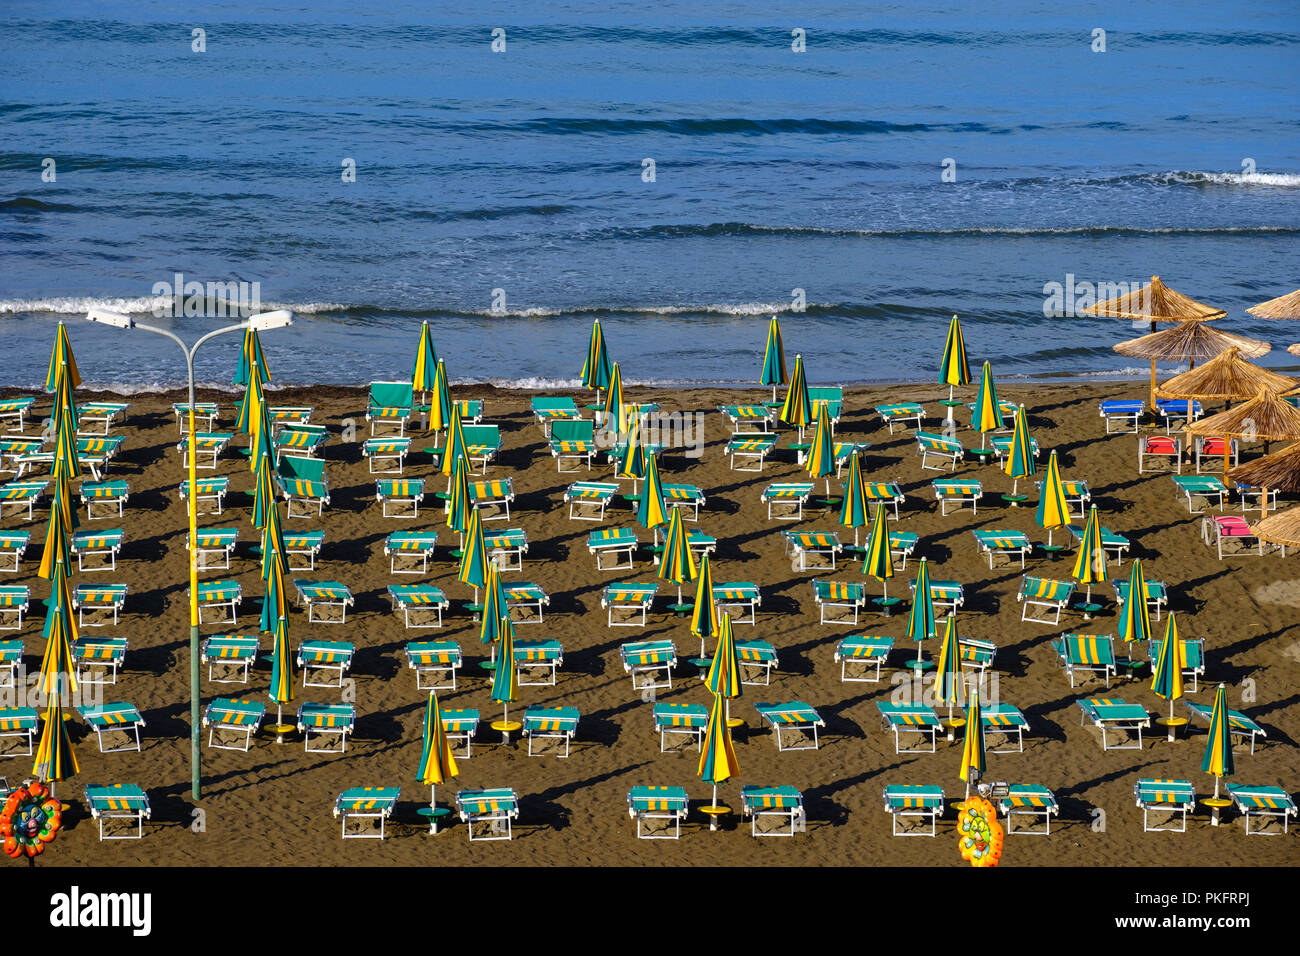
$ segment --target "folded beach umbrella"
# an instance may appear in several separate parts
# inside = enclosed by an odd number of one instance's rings
[[[622,433],[624,429],[624,401],[620,365],[617,362],[613,363],[603,414],[603,426],[607,431],[611,430],[616,434]]]
[[[834,457],[834,443],[827,402],[821,400],[817,405],[816,426],[811,444],[804,463],[804,469],[812,478],[823,477],[826,482],[826,494],[829,495],[829,477],[836,472]]]
[[[697,774],[703,781],[712,785],[712,805],[717,805],[717,786],[740,771],[732,744],[731,735],[725,715],[724,699],[719,694],[714,694],[697,770]]]
[[[948,722],[951,727],[952,720],[952,706],[960,701],[963,679],[961,667],[960,644],[956,614],[951,612],[947,618],[944,638],[940,646],[935,684],[936,701],[948,704]]]
[[[1176,612],[1170,612],[1167,618],[1165,633],[1157,657],[1153,671],[1152,690],[1158,696],[1169,701],[1170,709],[1170,723],[1174,717],[1174,702],[1183,696],[1182,670],[1185,665],[1184,652],[1178,636],[1176,620]]]
[[[599,403],[599,391],[609,384],[611,376],[611,366],[599,320],[594,320],[586,358],[581,375],[581,382],[584,387],[595,390],[597,403]]]
[[[1084,532],[1078,547],[1075,563],[1072,570],[1072,576],[1080,583],[1087,585],[1086,603],[1091,603],[1091,585],[1106,581],[1108,577],[1107,565],[1096,505],[1092,505],[1084,528]]]
[[[654,531],[656,544],[658,540],[658,529],[667,522],[656,455],[647,455],[645,479],[639,498],[637,513],[639,523],[648,531]]]
[[[770,320],[765,348],[763,369],[759,384],[772,386],[772,402],[776,401],[777,386],[786,384],[788,380],[782,338],[778,318],[774,315]]]
[[[680,507],[674,506],[671,510],[665,541],[665,548],[661,556],[657,575],[659,579],[669,581],[677,586],[677,604],[681,605],[681,589],[683,584],[695,579],[697,572],[693,553],[689,549]]]
[[[289,627],[287,615],[282,614],[274,623],[272,634],[271,676],[268,694],[270,698],[277,706],[277,722],[272,731],[280,735],[291,731],[293,726],[284,724],[282,716],[282,706],[295,700],[293,663],[289,641]]]
[[[255,421],[264,397],[261,380],[254,376],[246,387],[239,404],[236,425],[236,431],[252,436]]]
[[[930,578],[927,559],[923,557],[920,561],[909,619],[907,634],[917,644],[917,657],[914,666],[917,671],[925,669],[921,655],[922,641],[936,637],[936,627],[934,607],[930,587]]]
[[[266,572],[263,580],[265,589],[259,625],[261,632],[274,633],[282,620],[286,622],[290,601],[288,594],[285,564],[281,561],[273,559],[266,566]]]
[[[843,487],[844,493],[840,513],[840,525],[854,529],[854,549],[858,547],[859,534],[861,527],[865,526],[870,518],[859,454],[855,450],[850,457],[849,473]]]
[[[276,487],[272,462],[268,454],[256,458],[257,469],[255,473],[254,498],[251,520],[253,526],[260,529],[265,527],[269,510],[275,507]]]
[[[54,419],[54,460],[52,466],[52,476],[63,476],[69,479],[76,478],[82,474],[77,447],[78,420],[70,386],[66,378],[60,378],[53,411]]]
[[[72,350],[65,325],[61,320],[57,325],[55,342],[53,347],[45,387],[45,391],[56,392],[58,380],[62,377],[66,377],[71,388],[79,387],[82,382]]]
[[[485,582],[485,592],[484,605],[480,620],[480,641],[484,644],[490,644],[501,639],[503,635],[503,629],[509,631],[513,636],[513,626],[509,616],[509,611],[504,588],[500,579],[499,568],[493,563],[489,563]],[[492,653],[495,660],[495,647]]]
[[[78,637],[75,616],[67,591],[66,580],[60,564],[55,581],[44,627],[46,642],[38,677],[38,691],[43,694],[59,695],[62,675],[66,675],[67,688],[70,693],[76,690],[77,683],[72,655],[72,645]],[[56,579],[63,576],[62,582]]]
[[[706,551],[701,557],[694,605],[689,628],[690,633],[700,638],[700,657],[703,658],[705,653],[705,640],[718,634],[720,626],[716,603],[714,599],[710,557]]]
[[[461,459],[455,470],[451,481],[450,494],[445,521],[449,529],[462,536],[468,527],[469,515],[473,507],[470,501],[468,478],[468,459]],[[461,543],[463,548],[463,537]]]
[[[802,356],[796,355],[795,366],[779,416],[780,420],[798,429],[801,442],[803,429],[811,420],[811,410]]]
[[[249,470],[255,473],[260,465],[261,458],[265,458],[274,462],[273,428],[268,405],[260,395],[251,424],[249,452]]]
[[[264,582],[268,580],[273,572],[273,565],[283,578],[288,569],[281,519],[276,505],[273,500],[266,512],[266,521],[262,536],[261,573]]]
[[[464,437],[462,419],[459,403],[453,403],[449,425],[446,446],[443,453],[440,470],[443,475],[453,476],[457,461],[463,461],[468,468],[472,467]]]
[[[887,589],[887,581],[894,575],[893,558],[889,540],[889,526],[885,506],[882,504],[877,506],[873,519],[871,532],[866,547],[866,554],[863,567],[863,574],[872,577],[881,582],[883,591],[883,597],[888,598]],[[913,604],[914,613],[917,604]]]
[[[735,644],[730,615],[722,611],[719,615],[719,631],[717,648],[706,675],[706,683],[710,691],[724,699],[724,715],[730,727],[729,704],[730,700],[741,696],[743,692],[740,670],[739,658]]]
[[[56,564],[62,564],[66,570],[71,564],[70,534],[72,529],[68,527],[65,510],[54,501],[50,511],[40,564],[37,573],[42,579],[51,580],[55,574]]]
[[[68,779],[80,771],[65,721],[59,694],[55,693],[50,696],[44,716],[44,724],[36,753],[32,772],[37,779],[51,784]]]
[[[1041,487],[1040,496],[1035,516],[1036,522],[1048,532],[1048,547],[1052,545],[1052,532],[1054,528],[1071,524],[1071,517],[1059,469],[1056,449],[1050,453],[1045,479]]]
[[[414,391],[426,392],[433,391],[439,360],[433,344],[428,321],[422,323],[420,335],[412,371],[412,386]]]
[[[477,604],[477,590],[485,585],[488,573],[487,567],[489,563],[482,528],[481,514],[478,508],[472,508],[469,517],[466,534],[466,544],[462,551],[458,572],[458,580],[471,586],[474,591],[473,603]]]
[[[255,377],[262,385],[271,380],[264,353],[256,329],[250,325],[246,328],[242,344],[239,363],[232,384],[248,386]]]
[[[1207,739],[1207,745],[1202,764],[1202,771],[1215,776],[1215,792],[1214,799],[1218,800],[1221,779],[1226,776],[1232,776],[1235,772],[1234,760],[1231,742],[1225,685],[1220,683],[1217,688],[1212,709]]]
[[[517,687],[516,671],[513,660],[514,642],[513,631],[508,618],[504,618],[497,623],[501,636],[501,650],[493,676],[490,695],[492,700],[503,705],[503,725],[508,723],[508,704],[516,699]]]
[[[1146,591],[1146,584],[1140,558],[1135,558],[1130,573],[1127,599],[1120,610],[1119,635],[1126,645],[1128,655],[1131,660],[1131,646],[1133,642],[1151,640],[1152,634]]]
[[[986,770],[985,741],[980,709],[978,685],[972,685],[970,692],[966,717],[965,735],[959,776],[966,784],[966,797],[969,798],[971,783],[977,783]]]
[[[1012,496],[1016,493],[1019,478],[1033,477],[1036,473],[1036,465],[1032,454],[1031,439],[1028,428],[1025,408],[1022,403],[1018,408],[1015,417],[1015,423],[1011,447],[1004,470],[1007,475],[1013,477],[1013,487]]]
[[[55,626],[64,626],[69,654],[71,646],[79,639],[76,615],[73,611],[72,590],[70,582],[71,565],[60,561],[55,564],[54,572],[51,578],[50,597],[46,604],[47,612],[42,631],[42,637],[48,641]],[[55,608],[62,609],[63,615],[61,619],[52,614]]]
[[[624,448],[616,463],[616,478],[631,478],[633,482],[633,495],[637,493],[636,483],[638,479],[645,478],[648,455],[641,434],[641,424],[639,420],[633,420],[630,424]]]
[[[452,405],[444,360],[439,359],[436,364],[436,369],[432,394],[430,398],[430,415],[428,423],[429,431],[435,434],[449,426],[452,414]]]
[[[973,424],[976,430],[982,433],[987,433],[1005,428],[1004,421],[994,382],[990,363],[986,360],[983,364],[981,383],[974,412]]]
[[[970,374],[962,330],[957,316],[953,315],[949,328],[939,375],[939,383],[950,385],[949,401],[953,400],[953,387],[969,385]]]
[[[430,690],[424,721],[422,750],[416,776],[417,782],[431,786],[430,809],[436,809],[436,785],[443,783],[459,775],[459,769],[441,720],[440,705],[435,692]]]

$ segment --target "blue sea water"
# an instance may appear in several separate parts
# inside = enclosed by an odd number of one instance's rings
[[[5,1],[0,30],[0,385],[28,387],[43,379],[55,320],[66,320],[87,382],[145,389],[182,379],[180,355],[160,337],[93,327],[80,319],[95,304],[149,314],[159,281],[258,282],[263,305],[293,307],[299,322],[264,339],[277,382],[351,384],[408,374],[420,321],[429,319],[452,379],[566,387],[578,378],[592,319],[599,318],[627,382],[754,382],[769,315],[781,315],[787,354],[802,353],[814,383],[932,379],[950,314],[961,315],[972,361],[990,360],[1000,377],[1142,374],[1110,346],[1142,332],[1123,321],[1043,315],[1047,282],[1145,282],[1151,275],[1230,314],[1219,325],[1275,343],[1264,364],[1286,369],[1300,323],[1254,321],[1243,309],[1300,285],[1300,6],[1291,0],[1251,3],[743,3],[658,2],[292,4]],[[197,368],[203,382],[230,382],[237,340],[232,335],[204,347]],[[164,321],[191,340],[222,321],[192,316]],[[794,52],[794,29],[805,31],[806,51]]]

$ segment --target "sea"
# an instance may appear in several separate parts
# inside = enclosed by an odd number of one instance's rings
[[[1170,287],[1228,311],[1218,326],[1273,342],[1262,365],[1296,370],[1300,322],[1253,320],[1246,307],[1300,288],[1300,5],[1295,0],[1096,3],[1008,0],[997,3],[659,2],[211,2],[4,0],[0,8],[0,386],[31,388],[43,382],[57,321],[67,323],[85,384],[141,393],[185,381],[181,351],[165,337],[86,323],[91,308],[121,310],[191,341],[230,322],[233,290],[245,290],[249,309],[290,308],[296,323],[262,336],[274,384],[355,384],[409,376],[421,323],[428,320],[452,381],[553,389],[576,388],[595,319],[627,384],[757,386],[769,317],[780,317],[788,363],[801,353],[810,383],[934,381],[950,316],[960,315],[972,365],[988,360],[999,380],[1141,378],[1148,369],[1111,349],[1146,326],[1077,314],[1095,289],[1136,288],[1158,274]],[[226,334],[202,346],[195,365],[200,384],[230,388],[240,337]]]

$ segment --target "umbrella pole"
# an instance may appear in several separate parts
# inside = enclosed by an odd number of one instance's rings
[[[717,786],[715,782],[712,788],[712,794],[711,805],[716,808],[717,805],[717,799],[716,794]],[[710,814],[710,830],[716,830],[716,815]]]

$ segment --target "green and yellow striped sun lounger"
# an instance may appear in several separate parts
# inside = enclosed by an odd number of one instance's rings
[[[1141,705],[1131,704],[1119,699],[1088,698],[1076,702],[1081,710],[1081,724],[1090,719],[1094,726],[1101,730],[1103,750],[1142,749],[1142,730],[1150,727],[1150,717]],[[1109,745],[1107,731],[1123,731],[1130,735],[1136,734],[1136,744]]]
[[[515,624],[543,624],[543,607],[551,602],[548,594],[538,585],[532,582],[520,582],[503,587],[506,603],[509,610],[523,609],[532,612],[525,615],[512,617]]]
[[[390,572],[396,574],[416,574],[427,573],[429,559],[433,556],[437,540],[436,532],[399,531],[390,533],[385,539],[384,552],[390,559]],[[402,569],[397,567],[399,560],[403,565]],[[415,567],[413,562],[419,562],[419,568]]]
[[[28,453],[17,457],[17,469],[15,477],[20,479],[26,474],[34,475],[40,467],[52,471],[55,457],[54,451]],[[81,468],[89,470],[94,480],[99,480],[107,462],[103,457],[78,452],[78,462]]]
[[[837,533],[833,532],[782,531],[786,544],[785,553],[792,556],[792,570],[834,570],[836,565],[836,555],[843,550]],[[808,555],[823,555],[829,557],[829,564],[808,565]]]
[[[556,460],[558,472],[577,471],[576,467],[565,469],[564,461],[583,462],[589,471],[598,447],[595,440],[594,424],[591,420],[581,419],[568,419],[553,422],[550,427],[549,448],[551,454]]]
[[[5,640],[0,640],[0,687],[14,687],[16,679],[17,670],[22,660],[24,649],[23,641],[17,638]]]
[[[219,515],[223,512],[224,499],[228,491],[229,481],[228,477],[222,476],[209,478],[197,479],[195,485],[195,501],[212,501],[215,505],[215,510],[209,512],[200,511],[196,513],[211,513]],[[188,514],[189,484],[188,479],[180,483],[179,496],[180,500],[186,503]]]
[[[200,623],[213,623],[203,617],[204,609],[221,609],[221,617],[217,619],[217,623],[237,623],[237,607],[242,601],[242,589],[240,583],[232,579],[199,583],[197,594]]]
[[[89,685],[116,684],[119,669],[123,666],[127,647],[127,639],[122,637],[110,638],[89,638],[83,637],[72,644],[72,655],[78,681]]]
[[[1117,562],[1122,565],[1124,554],[1130,549],[1131,543],[1129,539],[1103,526],[1100,530],[1103,551],[1113,555]],[[1069,525],[1065,527],[1070,536],[1072,541],[1077,549],[1083,537],[1084,529],[1073,525]]]
[[[712,591],[717,611],[732,614],[731,623],[756,625],[756,612],[761,603],[761,595],[758,587],[755,583],[746,581],[722,582],[714,585]]]
[[[346,621],[346,609],[354,604],[354,598],[349,588],[343,583],[336,581],[315,582],[294,578],[293,584],[297,592],[300,605],[306,608],[309,622],[341,624]],[[339,608],[338,617],[318,615],[318,608]]]
[[[0,419],[10,419],[16,422],[19,434],[25,430],[25,417],[36,400],[32,397],[0,399]]]
[[[835,648],[834,660],[841,665],[841,682],[880,682],[881,668],[894,646],[895,639],[889,636],[869,635],[854,635],[842,639]],[[855,671],[860,676],[848,677],[849,665],[854,665]],[[875,669],[874,677],[867,676],[873,664]]]
[[[0,471],[12,472],[16,474],[19,470],[22,459],[29,455],[39,454],[44,445],[44,440],[39,437],[28,438],[17,436],[7,436],[0,439]]]
[[[736,641],[735,644],[742,684],[769,686],[772,671],[779,665],[776,648],[769,642],[762,640],[750,640],[748,641]]]
[[[606,462],[614,467],[617,474],[619,463],[626,458],[626,440],[616,443],[605,451]],[[646,457],[658,456],[664,449],[663,443],[642,441],[641,446]]]
[[[371,382],[369,391],[366,418],[370,423],[370,435],[374,436],[376,424],[396,425],[398,437],[404,436],[405,426],[411,416],[413,408],[413,388],[411,380],[403,382]]]
[[[636,821],[638,839],[678,839],[680,835],[680,823],[687,816],[688,800],[684,787],[633,786],[628,795],[628,815]],[[669,820],[667,825],[653,830],[648,826],[643,827],[643,822],[652,820]]]
[[[815,426],[821,402],[826,402],[830,423],[834,425],[838,424],[843,411],[843,388],[839,386],[808,386],[810,424]]]
[[[101,470],[106,469],[108,462],[115,457],[125,440],[124,436],[84,436],[79,434],[76,443],[76,450],[79,457],[94,460]]]
[[[675,645],[671,639],[628,643],[620,646],[620,655],[626,672],[630,674],[633,688],[637,690],[664,688],[672,689],[672,670],[677,664]],[[642,683],[637,683],[640,676]]]
[[[811,705],[799,700],[778,704],[759,702],[754,705],[761,721],[767,723],[772,729],[778,751],[819,749],[818,728],[825,726],[825,722]],[[793,743],[788,742],[782,731],[795,734]],[[811,743],[807,740],[811,731]]]
[[[314,408],[310,406],[268,406],[268,413],[273,427],[281,426],[308,425],[314,412]]]
[[[121,549],[125,533],[120,529],[108,529],[101,531],[78,531],[73,534],[71,540],[71,549],[78,559],[78,570],[87,572],[110,570],[116,570],[116,558]],[[88,568],[85,565],[85,558],[102,558],[102,560]]]
[[[946,803],[943,787],[920,785],[889,785],[883,791],[885,809],[892,817],[892,831],[894,836],[935,836],[937,831],[937,820],[945,813]],[[899,829],[899,820],[903,817],[917,817],[929,820],[929,831],[919,828]]]
[[[1168,604],[1168,593],[1164,582],[1155,580],[1145,580],[1145,593],[1149,611],[1154,612],[1157,622],[1161,619],[1163,608]],[[1127,581],[1112,581],[1116,598],[1117,604],[1122,605],[1128,598],[1129,585]]]
[[[0,589],[0,630],[22,630],[23,616],[29,608],[30,590],[26,585],[2,585]]]
[[[126,584],[105,584],[99,585],[79,584],[74,588],[72,598],[74,609],[79,609],[79,625],[84,626],[104,626],[108,624],[107,620],[102,619],[102,614],[111,612],[113,625],[118,624],[118,615],[123,607],[128,588]],[[87,611],[101,613],[101,619],[89,624],[85,621]]]
[[[284,532],[282,539],[289,570],[314,570],[314,563],[323,545],[324,537],[324,531]],[[304,565],[291,563],[294,555],[306,556],[308,563]]]
[[[376,500],[380,502],[383,517],[418,518],[419,504],[423,501],[425,485],[424,479],[381,479],[376,482]]]
[[[394,611],[401,611],[407,629],[432,628],[440,628],[442,624],[442,612],[449,607],[449,602],[442,590],[436,586],[422,584],[418,585],[392,585],[388,587],[388,593],[393,603]]]
[[[317,453],[328,440],[328,432],[325,426],[317,425],[288,425],[278,430],[273,439],[273,443],[277,457],[289,453],[311,458],[317,457]]]
[[[1229,736],[1249,740],[1250,746],[1250,753],[1254,755],[1256,738],[1266,738],[1267,734],[1263,727],[1242,713],[1228,709],[1228,722]],[[1183,701],[1194,718],[1202,720],[1209,726],[1212,713],[1212,707],[1191,702]]]
[[[516,639],[514,643],[514,664],[516,668],[517,686],[556,686],[558,667],[563,665],[563,648],[560,642],[554,639]]]
[[[993,570],[994,554],[1006,556],[1009,565],[1017,556],[1023,569],[1025,562],[1025,557],[1032,552],[1032,545],[1027,535],[1021,532],[1005,530],[973,530],[972,533],[976,539],[979,550],[987,556],[990,570]]]
[[[1179,643],[1182,655],[1182,664],[1181,671],[1184,678],[1190,677],[1193,682],[1193,692],[1197,692],[1199,679],[1205,672],[1205,664],[1204,643],[1203,639],[1180,639]],[[1147,647],[1148,655],[1153,667],[1157,661],[1163,641],[1157,638],[1149,641]]]
[[[1019,833],[1023,835],[1050,835],[1050,824],[1052,816],[1059,813],[1059,806],[1054,794],[1050,789],[1040,785],[1015,784],[1009,787],[1006,795],[998,801],[998,808],[1006,818],[1006,834]],[[1042,818],[1044,829],[1040,830],[1022,827],[1019,831],[1014,828],[1014,818],[1022,816],[1029,818],[1031,828],[1033,819]]]
[[[572,397],[539,397],[531,399],[531,409],[538,423],[542,428],[545,437],[549,440],[553,423],[560,421],[577,419],[582,418],[582,413],[578,408],[575,401]]]
[[[775,449],[778,437],[773,432],[735,432],[724,448],[724,453],[728,455],[731,470],[761,472],[767,455]],[[749,466],[737,467],[736,462],[737,457],[751,462]]]
[[[304,734],[305,752],[323,753],[345,752],[347,735],[353,732],[356,716],[356,708],[350,704],[325,704],[305,702],[299,708],[297,721],[299,731]],[[311,747],[313,732],[318,738],[333,736],[339,738],[339,748],[336,752],[332,747]]]
[[[768,506],[768,519],[789,520],[801,520],[803,509],[813,491],[813,482],[784,482],[768,485],[761,493],[760,500]],[[773,514],[773,506],[783,509],[781,513]]]
[[[266,713],[266,706],[262,701],[218,698],[210,703],[205,711],[202,724],[209,727],[209,748],[248,751],[251,747],[252,738],[259,730]],[[233,738],[233,742],[227,742],[222,738]]]
[[[717,539],[698,529],[694,529],[686,532],[687,547],[698,561],[702,555],[716,551]]]
[[[917,452],[922,456],[922,468],[930,470],[942,470],[942,466],[930,466],[927,461],[932,456],[949,462],[950,470],[955,470],[957,464],[963,459],[965,450],[960,441],[941,434],[926,432],[917,430],[914,436],[917,442]]]
[[[355,646],[348,642],[314,641],[305,641],[299,646],[297,663],[302,670],[302,687],[342,687],[344,675],[349,669],[355,652]],[[332,672],[336,679],[323,683],[317,680],[315,672]]]
[[[194,415],[196,427],[201,427],[208,432],[212,432],[215,426],[215,422],[219,415],[219,407],[217,403],[194,403]],[[174,403],[172,407],[177,419],[178,433],[183,436],[188,432],[190,403]]]
[[[595,556],[597,570],[609,570],[634,569],[634,553],[640,542],[634,528],[604,528],[590,532],[588,539],[588,552]],[[615,563],[605,564],[604,559],[611,556]],[[619,559],[620,554],[626,556]]]
[[[657,583],[644,584],[617,582],[607,586],[602,592],[601,603],[603,607],[608,609],[607,626],[645,626],[647,614],[658,591]],[[632,612],[632,619],[615,621],[615,611],[625,611]],[[639,624],[634,617],[638,611],[641,617]]]
[[[323,507],[330,503],[330,494],[323,460],[290,455],[279,456],[276,468],[276,482],[288,503],[286,517],[311,517],[310,511],[305,509],[295,512],[295,504],[305,505],[308,509],[314,503],[317,507],[317,516],[323,513]]]
[[[410,641],[405,646],[408,667],[415,672],[417,690],[456,689],[457,672],[463,664],[460,646],[456,642],[448,641]],[[441,683],[449,678],[450,683]],[[424,684],[426,677],[430,682]]]
[[[982,675],[993,663],[996,657],[997,647],[992,642],[961,638],[958,643],[960,663],[961,667],[975,671]]]
[[[441,709],[443,729],[448,738],[454,740],[462,740],[466,747],[465,753],[456,755],[467,759],[471,757],[472,739],[476,732],[480,719],[479,711],[475,709]]]
[[[221,432],[201,432],[194,436],[196,463],[196,469],[205,470],[216,470],[218,457],[229,445],[233,438],[233,433]],[[176,447],[182,456],[182,467],[188,467],[190,442],[188,438],[178,443]]]
[[[10,513],[15,514],[24,509],[28,512],[28,520],[32,520],[34,516],[34,508],[37,501],[48,485],[49,480],[34,480],[10,482],[0,487],[0,518],[4,517],[4,508],[12,505],[15,509]]]
[[[595,482],[575,482],[568,487],[564,494],[564,501],[569,505],[569,519],[602,521],[607,505],[620,488],[617,483]],[[586,509],[588,513],[576,513],[576,509]],[[596,513],[591,515],[590,509],[594,509]]]
[[[872,446],[870,442],[833,442],[832,447],[832,459],[836,466],[836,478],[842,480],[843,467],[855,453],[862,454]]]
[[[770,431],[775,417],[775,410],[762,404],[741,404],[739,405],[718,405],[718,411],[730,420],[734,434],[757,427],[763,431]]]
[[[530,704],[524,712],[522,732],[528,739],[528,755],[533,757],[533,743],[535,739],[554,739],[563,741],[565,751],[561,754],[557,745],[555,756],[568,758],[572,739],[576,733],[580,715],[577,707],[557,706],[549,707]]]
[[[1012,435],[995,435],[990,437],[989,441],[990,447],[994,450],[1000,466],[1010,453],[1013,439]],[[1031,456],[1037,460],[1040,451],[1037,439],[1031,436],[1030,441]]]
[[[515,791],[509,788],[461,790],[456,798],[459,815],[466,824],[469,841],[512,840],[512,821],[519,816],[519,799]],[[482,825],[476,838],[474,829],[476,824]],[[483,829],[494,835],[482,836]]]
[[[876,705],[881,714],[884,726],[892,731],[895,741],[896,753],[935,753],[937,733],[941,725],[939,718],[932,708],[919,704],[877,701]],[[923,741],[928,735],[931,745],[929,750],[909,749],[905,750],[901,746],[901,737],[903,733],[915,734]]]
[[[201,646],[200,661],[208,665],[208,678],[214,683],[238,683],[247,684],[251,665],[256,661],[259,649],[259,638],[255,635],[215,635],[204,640]],[[238,673],[239,677],[224,676],[219,679],[214,677],[214,670],[216,666],[221,666],[225,675]]]
[[[1013,705],[1003,702],[982,704],[980,714],[981,720],[986,736],[995,733],[1005,735],[1008,745],[1000,749],[989,747],[987,753],[1000,753],[1023,752],[1023,736],[1028,727],[1028,722],[1021,711]],[[1014,748],[1009,745],[1013,738],[1016,744]]]
[[[896,520],[899,516],[899,505],[906,500],[898,481],[884,482],[869,482],[864,482],[864,495],[869,505],[892,505]]]
[[[670,508],[676,506],[682,508],[682,516],[683,520],[698,521],[699,510],[705,504],[706,498],[703,490],[694,485],[682,484],[663,484],[662,488],[665,507]],[[688,506],[692,509],[689,515],[685,512]]]
[[[1038,623],[1058,624],[1061,611],[1066,608],[1075,591],[1075,584],[1072,582],[1024,576],[1016,598],[1022,603],[1022,621],[1032,621]],[[1031,606],[1042,606],[1055,614],[1049,622],[1045,616],[1041,618],[1028,616]]]
[[[34,738],[39,722],[38,711],[32,707],[0,707],[0,738],[15,738],[26,743],[26,750],[10,750],[0,753],[0,757],[9,756],[32,756],[34,752]]]
[[[129,407],[129,403],[111,402],[90,402],[78,404],[77,409],[78,427],[79,433],[87,433],[91,430],[87,426],[93,422],[102,424],[102,431],[98,434],[107,435],[114,420],[123,415]]]
[[[956,580],[950,580],[930,579],[930,592],[931,600],[935,607],[936,613],[947,611],[954,613],[964,604],[964,586]],[[909,581],[909,589],[914,595],[915,591],[915,578]]]
[[[198,570],[206,570],[218,568],[229,569],[230,559],[238,539],[238,528],[233,528],[197,529],[195,547]],[[216,560],[209,565],[209,556],[215,556]]]
[[[475,506],[497,506],[504,510],[500,513],[482,516],[482,520],[510,520],[510,504],[514,501],[515,495],[511,478],[507,477],[500,479],[469,482],[470,502]]]
[[[1085,480],[1062,480],[1061,484],[1064,497],[1072,517],[1080,519],[1086,519],[1087,513],[1087,504],[1091,498],[1089,486]],[[1038,481],[1034,484],[1041,490],[1042,482]],[[1074,526],[1066,526],[1072,529]],[[1077,511],[1073,510],[1077,507]]]
[[[496,563],[500,572],[522,571],[522,558],[529,548],[526,532],[521,528],[508,528],[497,532],[484,532],[484,544],[490,559]]]
[[[495,459],[502,446],[499,428],[497,425],[481,425],[465,424],[462,428],[467,454],[472,462],[478,462],[481,467],[481,473],[485,474],[488,463]]]
[[[114,508],[118,517],[124,516],[124,507],[129,495],[129,487],[127,482],[122,480],[108,480],[104,481],[84,481],[79,489],[82,504],[86,506],[88,520],[112,518]],[[107,512],[97,515],[93,512],[97,505]]]
[[[385,821],[392,815],[400,794],[399,787],[355,787],[343,791],[336,799],[333,809],[334,818],[341,818],[341,838],[370,838],[383,840],[385,836]],[[359,821],[367,821],[349,829],[349,820],[355,824]],[[378,821],[378,832],[374,832],[374,826],[369,821]]]
[[[362,455],[368,459],[369,472],[373,474],[380,473],[387,474],[392,473],[401,475],[403,471],[405,457],[410,453],[411,438],[371,438],[362,443]],[[396,463],[379,469],[375,466],[382,462]]]
[[[453,400],[452,405],[459,408],[463,424],[476,424],[480,422],[483,416],[483,407],[484,403],[482,399],[463,399],[461,400]]]
[[[105,703],[99,707],[87,707],[82,710],[82,716],[96,733],[101,754],[134,750],[138,753],[141,749],[140,738],[140,728],[145,726],[145,721],[134,705],[126,702]],[[115,747],[105,747],[104,737],[106,733],[121,733],[127,742]]]
[[[918,403],[894,403],[894,404],[875,405],[875,410],[883,422],[888,425],[890,434],[893,434],[895,424],[903,424],[909,421],[915,421],[914,428],[918,429],[922,427],[925,411],[922,405]]]
[[[151,810],[147,795],[139,786],[127,784],[115,784],[106,786],[86,786],[85,797],[93,818],[98,821],[100,840],[123,839],[141,839],[143,835],[143,821],[151,817]],[[131,827],[106,835],[105,824],[110,820],[121,820],[134,821],[134,833],[130,832]]]
[[[865,588],[862,582],[829,581],[813,580],[814,598],[820,609],[820,624],[827,624],[826,612],[828,608],[846,609],[852,612],[851,621],[845,613],[832,618],[828,623],[857,625],[859,612],[865,603]]]
[[[669,734],[681,735],[694,740],[698,747],[702,747],[702,742],[709,718],[709,709],[703,705],[693,703],[656,701],[653,706],[652,713],[655,730],[659,734],[661,743],[661,753],[667,752],[666,740]]]
[[[806,831],[806,818],[801,791],[792,786],[769,786],[745,785],[741,788],[742,815],[751,817],[751,835],[755,837],[792,837],[798,832]],[[776,818],[780,825],[775,829],[760,829],[758,825],[761,818]]]
[[[1194,810],[1196,803],[1194,786],[1189,781],[1168,779],[1139,779],[1134,788],[1137,806],[1143,810],[1143,820],[1144,832],[1186,832],[1186,814]],[[1149,822],[1149,813],[1153,810],[1167,811],[1168,815],[1164,826],[1152,826]],[[1176,819],[1179,825],[1174,825]]]
[[[1229,783],[1226,788],[1229,795],[1243,815],[1246,834],[1269,835],[1276,835],[1275,831],[1271,831],[1260,828],[1251,831],[1251,818],[1262,818],[1266,822],[1269,817],[1280,819],[1283,825],[1283,835],[1288,831],[1288,817],[1297,817],[1297,806],[1288,792],[1277,786],[1253,786]]]

